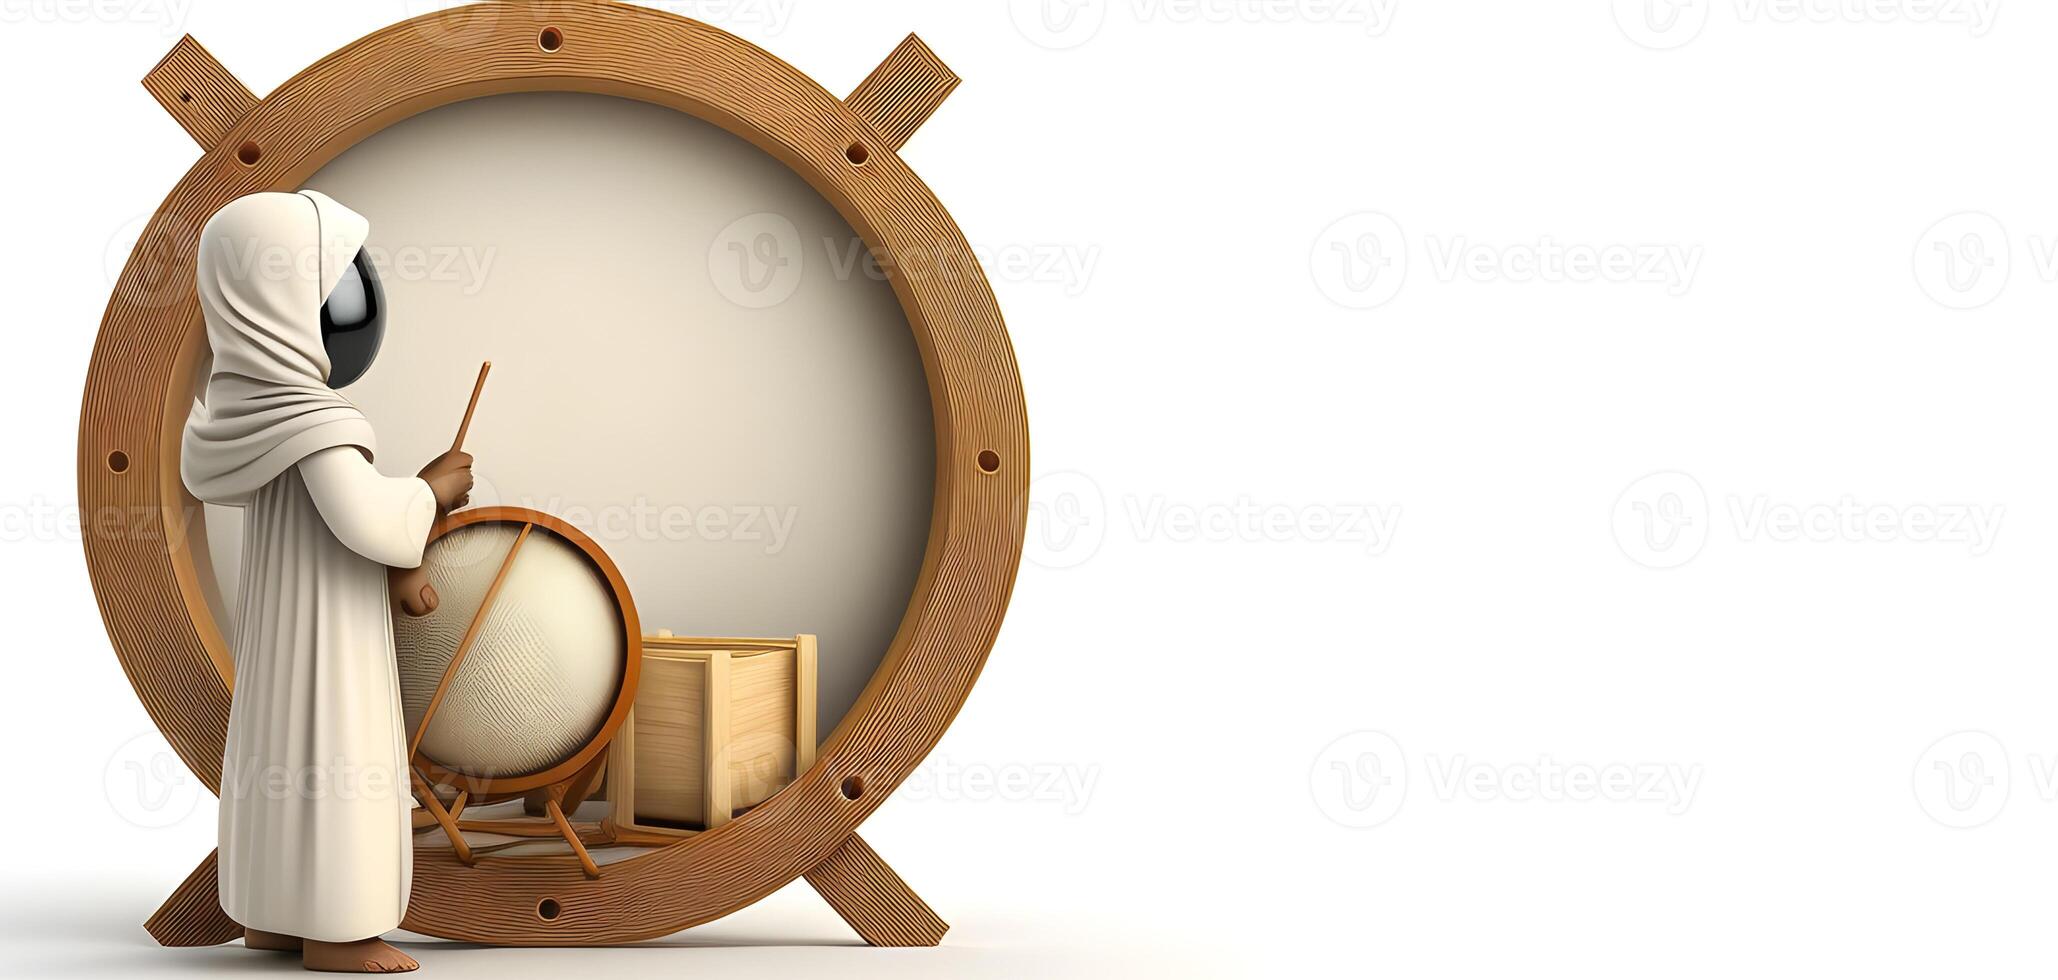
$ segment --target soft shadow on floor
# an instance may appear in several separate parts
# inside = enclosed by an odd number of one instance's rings
[[[988,976],[1177,976],[1185,980],[1227,972],[1212,957],[1174,948],[1109,948],[1102,942],[1076,943],[1024,932],[1011,910],[964,910],[974,925],[954,931],[938,949],[885,949],[864,946],[820,899],[802,885],[779,892],[731,917],[656,941],[616,947],[584,948],[499,948],[398,933],[387,937],[422,963],[421,977],[493,979],[548,974],[611,976],[690,975],[699,980],[762,980],[767,976],[835,976],[843,980],[960,980]],[[7,977],[306,976],[293,955],[246,950],[238,943],[215,947],[170,949],[157,946],[141,925],[162,898],[153,887],[130,881],[59,879],[18,883],[0,916],[0,947],[8,951]]]
[[[204,948],[164,948],[156,944],[141,926],[153,909],[139,903],[137,886],[131,882],[73,881],[49,882],[13,895],[0,926],[0,945],[10,950],[10,959],[28,975],[253,975],[300,969],[293,955],[249,950],[236,943]],[[598,949],[561,948],[520,950],[444,941],[401,931],[387,938],[438,973],[458,974],[507,968],[509,957],[615,956],[640,961],[672,952],[727,961],[787,955],[820,955],[840,949],[865,949],[859,940],[837,936],[841,925],[821,915],[796,915],[771,908],[772,920],[738,927],[733,921],[719,922],[653,941]]]

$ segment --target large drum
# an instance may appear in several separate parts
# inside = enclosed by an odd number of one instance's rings
[[[466,789],[477,800],[509,795],[568,780],[596,761],[633,702],[640,660],[635,639],[640,636],[634,604],[619,572],[598,545],[577,529],[541,512],[511,506],[454,513],[437,529],[423,559],[440,605],[424,617],[395,612],[396,651],[410,745],[434,782]]]
[[[409,775],[416,797],[445,833],[456,856],[467,865],[475,859],[464,835],[460,816],[468,802],[497,800],[527,791],[539,802],[590,878],[601,874],[566,815],[588,795],[604,758],[602,754],[632,705],[641,661],[636,611],[621,575],[597,544],[574,527],[545,513],[521,508],[493,507],[451,514],[434,529],[423,561],[440,602],[435,610],[419,618],[395,611],[395,642],[408,735]]]

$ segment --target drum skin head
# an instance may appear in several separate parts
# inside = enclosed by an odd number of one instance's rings
[[[599,734],[623,683],[621,613],[610,585],[579,548],[546,529],[533,528],[508,568],[489,608],[480,609],[521,529],[519,524],[493,522],[460,527],[432,543],[423,561],[440,601],[435,611],[418,618],[395,612],[396,649],[408,732],[414,732],[450,661],[468,633],[474,637],[421,743],[422,752],[445,768],[467,776],[490,779],[537,773],[573,757]]]

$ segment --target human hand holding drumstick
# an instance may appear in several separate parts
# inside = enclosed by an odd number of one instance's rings
[[[472,472],[473,456],[463,451],[462,446],[492,363],[488,361],[482,365],[469,402],[451,449],[430,462],[417,475],[429,484],[440,513],[446,513],[466,505],[475,482]],[[394,568],[389,571],[389,590],[409,616],[422,616],[433,612],[439,606],[439,598],[431,585],[425,567],[410,569]]]

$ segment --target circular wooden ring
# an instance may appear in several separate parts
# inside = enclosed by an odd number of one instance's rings
[[[445,767],[423,752],[420,756],[423,771],[433,783],[464,789],[475,799],[497,798],[563,782],[581,772],[603,751],[633,706],[641,665],[641,630],[632,595],[617,566],[587,534],[559,518],[540,511],[512,506],[495,506],[455,512],[440,519],[429,533],[430,544],[463,527],[495,523],[535,525],[578,549],[605,581],[619,609],[623,640],[621,681],[613,705],[593,737],[574,755],[536,772],[493,777],[475,776]]]
[[[209,788],[218,788],[232,665],[204,585],[204,538],[190,535],[199,506],[183,489],[178,470],[180,434],[205,336],[193,286],[197,231],[220,206],[250,192],[293,189],[354,143],[398,121],[443,104],[512,91],[572,91],[633,98],[692,114],[748,140],[809,181],[881,258],[916,339],[930,389],[938,459],[931,530],[909,606],[878,670],[808,770],[780,793],[723,827],[609,866],[599,880],[587,880],[574,861],[485,855],[469,868],[442,850],[419,854],[406,929],[453,939],[515,946],[631,942],[669,934],[745,907],[821,864],[922,760],[964,702],[997,635],[1022,553],[1029,445],[1021,381],[996,300],[962,232],[875,126],[790,65],[727,32],[658,10],[583,0],[538,5],[490,3],[454,7],[388,26],[304,69],[235,122],[175,187],[147,225],[114,290],[93,352],[82,411],[78,476],[86,558],[112,644],[145,707],[178,754]],[[979,472],[977,454],[990,450],[1007,463],[995,475]],[[118,449],[131,460],[125,474],[112,473],[105,461]],[[552,52],[537,42],[546,27],[565,40]],[[841,788],[855,775],[866,790],[854,801]],[[536,911],[547,898],[563,912],[547,922]],[[865,165],[852,166],[849,146],[868,146]],[[238,158],[245,143],[263,148],[251,163]]]

